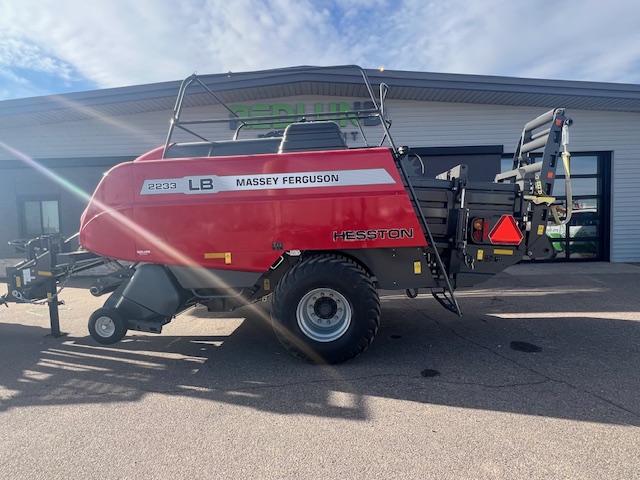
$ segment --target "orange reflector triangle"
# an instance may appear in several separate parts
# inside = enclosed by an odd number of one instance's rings
[[[519,245],[523,239],[523,235],[518,226],[513,216],[511,215],[502,215],[502,216],[489,233],[488,237],[492,244],[503,245]]]

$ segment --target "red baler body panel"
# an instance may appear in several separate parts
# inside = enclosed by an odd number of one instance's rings
[[[330,250],[362,248],[388,248],[426,245],[426,240],[388,148],[177,159],[155,159],[153,151],[132,162],[116,166],[103,178],[81,219],[80,242],[84,248],[107,257],[130,261],[261,272],[265,271],[287,250]]]

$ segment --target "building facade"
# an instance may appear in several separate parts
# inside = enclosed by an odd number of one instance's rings
[[[575,123],[570,131],[571,173],[575,212],[573,224],[562,230],[548,229],[555,237],[556,260],[600,260],[616,262],[639,262],[640,214],[635,204],[635,189],[640,180],[640,86],[408,72],[367,71],[374,85],[384,81],[389,87],[386,105],[392,124],[391,130],[396,145],[409,145],[423,157],[424,175],[436,174],[458,163],[468,163],[471,178],[490,181],[500,170],[510,169],[511,158],[525,123],[552,108],[565,107]],[[11,265],[19,257],[10,242],[49,233],[62,233],[66,238],[78,232],[80,215],[100,178],[112,166],[134,158],[164,143],[180,81],[0,102],[0,196],[4,208],[0,209],[0,262]],[[240,116],[261,116],[284,113],[300,116],[311,113],[366,108],[367,93],[358,74],[339,67],[321,69],[302,67],[269,71],[206,76],[206,82]],[[205,94],[191,96],[184,112],[194,118],[224,117],[228,112],[220,105],[213,104]],[[346,119],[340,125],[349,146],[363,145],[362,133],[354,123]],[[243,136],[266,136],[285,127],[277,122],[260,129],[242,131]],[[216,126],[215,137],[230,139],[237,125],[232,120]],[[374,143],[381,139],[381,127],[372,121],[362,127],[365,134]],[[554,195],[564,196],[563,166],[559,167]]]

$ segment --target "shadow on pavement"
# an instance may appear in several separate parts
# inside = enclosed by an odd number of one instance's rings
[[[0,324],[0,412],[19,407],[92,403],[132,402],[154,393],[197,398],[283,414],[299,414],[359,420],[369,419],[368,397],[376,397],[456,407],[614,424],[640,425],[640,318],[634,292],[640,291],[640,281],[635,275],[589,277],[583,275],[564,278],[523,277],[501,274],[478,290],[459,293],[465,316],[460,319],[443,310],[429,295],[410,300],[389,291],[383,298],[383,323],[374,344],[361,357],[340,366],[311,366],[292,357],[279,345],[261,309],[245,308],[233,313],[233,319],[214,318],[203,309],[196,309],[187,317],[174,320],[194,324],[200,332],[216,332],[208,335],[172,335],[170,327],[161,335],[132,334],[114,346],[99,346],[88,336],[46,337],[47,329],[14,322]]]

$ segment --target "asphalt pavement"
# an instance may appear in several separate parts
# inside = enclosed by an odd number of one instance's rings
[[[515,265],[477,288],[457,291],[464,316],[460,318],[446,311],[428,294],[410,300],[400,292],[382,292],[382,325],[372,346],[360,357],[339,366],[313,366],[291,356],[280,346],[268,322],[268,305],[241,309],[225,316],[198,307],[176,318],[160,335],[133,333],[114,346],[100,346],[88,336],[87,317],[106,299],[92,297],[86,288],[87,279],[73,279],[61,295],[60,320],[65,337],[49,337],[47,306],[21,305],[0,306],[0,479],[272,479],[514,479],[518,478],[583,479],[640,479],[640,265],[584,262],[580,264]]]

